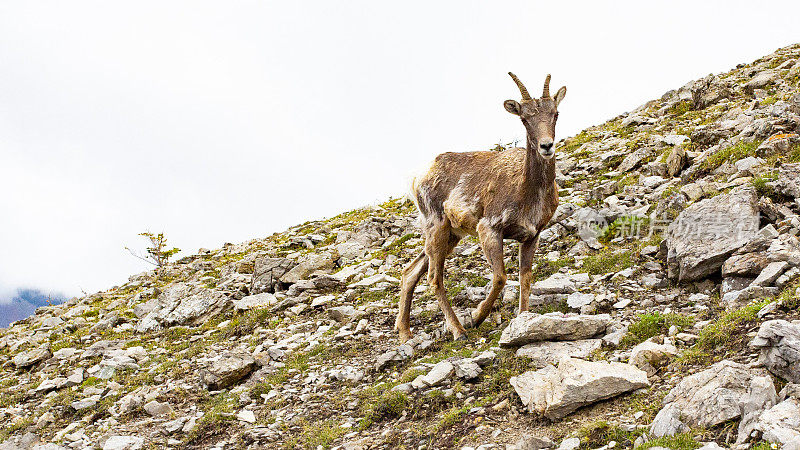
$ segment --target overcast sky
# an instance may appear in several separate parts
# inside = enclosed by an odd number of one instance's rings
[[[0,301],[7,301],[13,288],[31,287],[73,295],[105,289],[148,267],[124,251],[124,246],[143,248],[141,230],[164,231],[174,244],[188,252],[267,235],[303,221],[320,218],[403,194],[410,173],[440,152],[475,150],[522,138],[522,125],[502,108],[502,101],[520,95],[506,73],[513,70],[533,92],[539,92],[545,73],[553,73],[553,90],[567,84],[569,92],[562,104],[557,137],[566,137],[709,73],[724,71],[800,40],[799,2],[532,2],[393,2],[359,1],[201,2],[18,1],[0,2]]]

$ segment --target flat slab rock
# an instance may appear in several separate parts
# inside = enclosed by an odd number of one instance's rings
[[[581,407],[631,391],[650,386],[645,372],[628,364],[613,362],[593,362],[567,357],[559,362],[558,368],[551,365],[536,371],[530,371],[509,380],[529,412],[540,414],[550,419],[558,419],[566,416]]]
[[[226,352],[218,359],[213,362],[209,368],[200,372],[201,381],[208,386],[210,390],[217,390],[226,388],[236,383],[252,372],[256,366],[256,361],[250,354],[242,352]]]
[[[681,212],[668,228],[665,237],[667,252],[668,275],[681,281],[697,280],[712,274],[720,269],[725,261],[735,251],[744,245],[758,232],[759,218],[758,196],[752,187],[736,188],[729,193],[700,201],[691,205]]]
[[[233,304],[236,310],[241,311],[245,311],[253,309],[269,308],[278,304],[278,299],[271,293],[264,292],[258,294],[246,296],[239,300],[234,300]]]
[[[607,314],[587,315],[564,314],[557,312],[545,314],[539,314],[528,312],[523,312],[513,319],[503,331],[498,344],[503,347],[511,347],[539,341],[572,341],[591,338],[604,333],[611,322],[611,316]]]
[[[579,358],[586,358],[593,352],[601,348],[602,344],[602,339],[584,339],[575,341],[546,341],[527,344],[517,349],[516,356],[529,358],[534,366],[538,368],[542,368],[548,365],[556,365],[563,357],[568,356]]]
[[[136,327],[136,331],[145,332],[160,329],[164,327],[189,323],[199,323],[205,318],[218,314],[232,305],[231,301],[221,292],[190,283],[176,283],[165,289],[157,299],[153,301],[152,308],[140,321]]]

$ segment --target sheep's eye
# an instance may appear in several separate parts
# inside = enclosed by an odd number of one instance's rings
[[[559,115],[559,113],[557,112],[555,112],[554,117],[554,119],[557,119]]]

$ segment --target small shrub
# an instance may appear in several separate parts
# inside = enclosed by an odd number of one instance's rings
[[[775,194],[774,190],[766,183],[773,181],[777,178],[776,174],[767,174],[754,178],[751,183],[756,190],[759,196],[766,197],[771,197]]]
[[[127,247],[125,247],[132,255],[144,261],[154,265],[160,268],[166,265],[171,257],[180,252],[180,248],[168,248],[167,240],[163,232],[156,234],[149,231],[143,232],[138,235],[147,238],[150,244],[146,249],[146,255],[140,255]]]
[[[456,407],[458,406],[452,408],[443,414],[441,419],[437,424],[437,430],[441,431],[451,427],[461,422],[463,418],[467,413],[471,407],[466,406]]]
[[[598,240],[605,243],[609,243],[613,239],[620,237],[637,237],[641,235],[643,231],[647,229],[650,221],[649,217],[623,216],[618,218],[609,225],[602,228],[599,233]]]

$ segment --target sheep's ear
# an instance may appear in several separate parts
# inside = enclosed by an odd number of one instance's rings
[[[513,100],[506,100],[504,103],[504,108],[510,113],[519,116],[520,114],[521,109],[520,105],[517,101]]]
[[[557,108],[559,104],[562,101],[566,94],[567,88],[564,86],[559,89],[554,98],[554,101]]]

